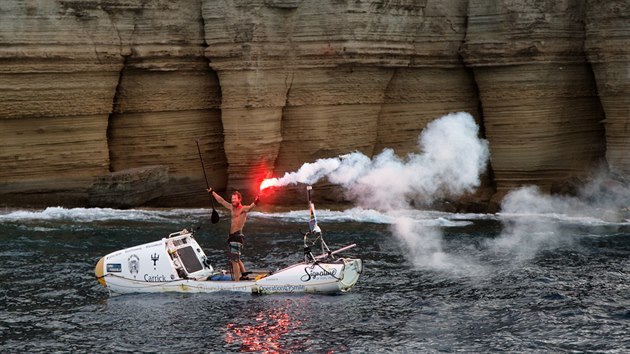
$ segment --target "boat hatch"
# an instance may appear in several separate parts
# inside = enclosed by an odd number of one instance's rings
[[[192,246],[186,246],[188,247],[179,248],[177,252],[188,274],[194,273],[203,269],[203,266],[199,260],[195,251]]]
[[[193,237],[191,232],[184,230],[179,232],[170,234],[166,241],[166,247],[171,258],[175,269],[180,278],[197,278],[207,276],[212,273],[213,269],[207,261],[207,257],[199,245]]]

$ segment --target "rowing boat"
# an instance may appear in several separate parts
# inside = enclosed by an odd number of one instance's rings
[[[189,292],[206,293],[223,291],[265,294],[276,293],[316,293],[331,294],[347,292],[356,284],[363,270],[362,260],[355,258],[338,258],[337,254],[357,246],[352,244],[333,251],[328,248],[316,219],[314,206],[310,197],[311,186],[307,186],[310,214],[308,232],[304,234],[304,260],[275,271],[260,270],[245,273],[241,279],[235,280],[227,271],[214,269],[210,261],[197,241],[193,232],[186,229],[172,233],[157,241],[131,247],[108,254],[99,260],[95,268],[95,274],[99,282],[109,290],[112,294],[168,292]],[[313,252],[313,248],[319,248],[322,252],[317,256]]]

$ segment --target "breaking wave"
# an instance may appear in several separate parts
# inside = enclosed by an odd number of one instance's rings
[[[397,218],[404,217],[424,225],[431,226],[454,227],[470,225],[474,220],[491,220],[510,221],[525,218],[536,218],[568,224],[589,226],[610,225],[630,225],[630,219],[612,220],[587,215],[580,216],[557,213],[505,213],[491,214],[453,213],[425,210],[400,210],[395,212],[384,212],[356,207],[344,210],[317,210],[318,222],[355,222],[379,224],[392,224],[396,222]],[[183,218],[193,219],[200,222],[209,217],[211,210],[206,208],[180,209],[129,209],[125,210],[106,208],[77,208],[49,207],[42,210],[8,210],[0,212],[0,222],[16,222],[33,220],[56,221],[71,221],[81,223],[86,223],[98,221],[144,221],[148,222],[157,221],[179,221]],[[309,214],[308,210],[296,210],[283,212],[251,212],[251,218],[275,219],[285,222],[291,222],[300,223],[308,220]],[[220,214],[225,218],[225,213],[219,209]]]
[[[0,221],[16,222],[21,221],[37,220],[60,221],[87,222],[120,220],[125,221],[168,221],[169,219],[178,218],[187,214],[191,215],[209,213],[203,209],[171,209],[157,210],[131,209],[125,210],[106,208],[75,208],[53,207],[48,207],[43,210],[16,210],[0,213]]]

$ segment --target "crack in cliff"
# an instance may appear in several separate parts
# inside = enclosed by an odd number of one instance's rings
[[[281,110],[280,123],[280,138],[278,150],[274,159],[273,166],[273,171],[276,171],[276,167],[284,139],[283,132],[283,126],[289,105],[290,96],[295,75],[296,45],[293,40],[295,21],[294,22],[297,7],[293,8],[282,8],[281,12],[284,19],[284,27],[286,34],[286,40],[288,44],[286,66],[288,69],[285,79],[285,100]]]
[[[112,23],[113,23],[120,40],[120,54],[123,59],[122,66],[120,70],[113,99],[111,112],[108,118],[107,132],[106,133],[108,147],[109,161],[109,171],[114,172],[112,165],[112,150],[110,147],[113,139],[112,123],[116,114],[119,113],[123,113],[124,109],[121,102],[122,98],[122,83],[124,74],[129,65],[129,61],[132,55],[132,51],[130,45],[125,45],[119,30],[115,25],[115,23],[112,18]],[[137,26],[134,19],[134,24],[132,32],[130,36],[129,43],[131,43],[136,32]],[[105,11],[111,16],[109,12]]]
[[[584,54],[586,59],[585,64],[589,75],[593,84],[593,89],[596,96],[596,108],[599,112],[603,118],[597,123],[604,125],[602,132],[601,141],[603,154],[600,158],[604,160],[605,164],[608,165],[606,158],[608,147],[607,138],[606,127],[605,123],[607,118],[605,109],[604,108],[597,84],[597,79],[592,64],[588,59],[585,53]],[[626,131],[628,130],[628,126],[626,123]]]
[[[600,158],[606,166],[606,168],[609,168],[607,159],[606,158],[608,148],[606,128],[605,124],[607,116],[602,101],[599,91],[596,74],[593,68],[593,64],[589,59],[589,57],[586,51],[587,46],[586,42],[588,37],[586,18],[587,14],[585,10],[581,12],[581,16],[578,21],[581,25],[583,34],[581,46],[581,51],[589,75],[593,84],[593,89],[597,99],[597,108],[603,118],[599,123],[604,125],[602,132],[601,142],[603,154]]]
[[[123,62],[122,66],[120,70],[116,88],[112,104],[112,108],[108,120],[106,135],[108,148],[109,172],[114,172],[112,165],[112,150],[110,147],[112,139],[113,141],[112,123],[117,112],[117,106],[119,111],[123,111],[121,110],[119,101],[122,95],[122,82],[124,73],[127,66],[130,55],[121,55],[123,58]]]
[[[289,104],[289,98],[294,78],[294,73],[292,69],[291,71],[287,73],[287,75],[285,79],[286,92],[285,93],[285,102],[283,108],[283,118],[284,116],[284,110]]]
[[[391,84],[399,71],[399,69],[393,69],[389,79],[384,89],[381,103],[379,112],[377,118],[375,133],[374,142],[372,146],[371,156],[375,156],[377,146],[379,145],[379,134],[380,130],[381,122],[384,118],[383,117],[383,110],[386,103],[387,96],[387,92],[388,92]]]
[[[480,92],[476,77],[473,68],[467,67],[464,63],[464,67],[466,71],[471,78],[472,83],[474,92],[477,99],[477,114],[479,118],[479,129],[480,137],[487,140],[487,136],[486,131],[484,115],[483,104],[482,100],[480,96]],[[487,172],[488,180],[492,189],[493,189],[496,194],[497,187],[494,173],[491,160],[490,158],[487,163]],[[460,59],[463,63],[463,59],[460,54]]]
[[[592,82],[595,84],[594,89],[598,99],[601,108],[603,106],[601,101],[601,97],[599,93],[599,87],[597,86],[597,82],[595,72],[593,68],[593,64],[589,58],[588,54],[586,52],[586,40],[587,42],[586,23],[583,17],[580,21],[581,25],[582,24],[584,36],[582,37],[581,52],[583,56],[589,72],[591,77],[593,78]],[[602,108],[602,112],[604,117],[604,122],[606,119],[606,113]]]
[[[464,27],[465,30],[463,39],[457,52],[459,60],[461,64],[470,77],[477,102],[477,114],[479,118],[479,129],[480,137],[487,140],[483,103],[477,79],[473,68],[467,65],[462,53],[465,49],[464,48],[468,34],[469,24],[470,3],[469,2],[465,18]],[[496,194],[497,190],[497,185],[495,175],[493,169],[491,158],[489,158],[487,164],[487,168],[486,172],[490,186]]]
[[[206,39],[205,32],[206,25],[205,22],[204,12],[203,1],[199,1],[200,14],[201,28],[200,33],[202,40],[202,45],[205,49],[209,48],[209,45]],[[206,55],[206,51],[204,49],[204,58],[206,58],[209,64],[210,60],[209,59]]]
[[[112,127],[112,122],[116,113],[116,106],[121,94],[121,86],[123,74],[127,64],[130,53],[124,50],[124,42],[120,31],[116,24],[116,21],[109,6],[102,6],[103,11],[109,19],[118,37],[119,45],[119,54],[123,59],[121,67],[118,74],[118,78],[112,102],[112,107],[108,118],[106,131],[106,135],[108,154],[108,172],[114,172],[112,166],[112,155],[111,142],[113,138]]]
[[[285,85],[286,89],[285,94],[285,101],[281,111],[280,124],[280,138],[278,151],[274,159],[273,166],[273,171],[276,171],[276,165],[278,157],[282,148],[282,141],[284,140],[283,131],[283,122],[285,121],[286,113],[289,105],[289,101],[290,93],[292,88],[294,77],[294,70],[290,69],[285,78]]]
[[[211,60],[208,53],[207,49],[210,47],[205,34],[206,24],[205,22],[203,0],[198,2],[200,11],[199,14],[201,25],[200,31],[200,35],[202,39],[201,45],[204,49],[203,50],[203,59],[206,65],[206,70],[215,76],[216,76],[218,85],[218,97],[219,101],[218,103],[219,107],[218,108],[221,112],[222,98],[222,90],[220,78],[215,70],[211,67]],[[221,134],[224,138],[223,125],[223,116],[221,113],[219,122],[221,130]],[[225,141],[222,141],[223,147],[225,150]],[[227,161],[227,157],[225,157],[225,161]]]

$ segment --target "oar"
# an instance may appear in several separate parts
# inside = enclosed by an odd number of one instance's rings
[[[218,223],[219,219],[219,215],[215,208],[214,203],[214,198],[211,194],[211,203],[212,207],[211,222],[214,224]],[[208,189],[209,189],[209,185],[205,169],[199,145],[199,139],[195,139],[198,150],[200,160],[207,188]]]

